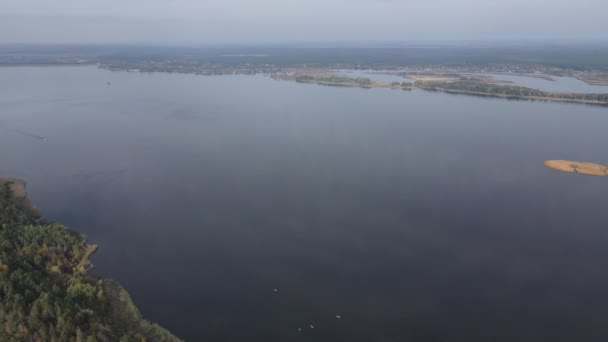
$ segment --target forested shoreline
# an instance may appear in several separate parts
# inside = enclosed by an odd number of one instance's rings
[[[163,328],[142,319],[141,315],[132,302],[128,293],[115,282],[88,275],[86,271],[87,259],[92,250],[82,235],[60,224],[44,220],[25,196],[24,183],[18,180],[0,178],[0,341],[76,341],[80,342],[105,341],[180,341]]]
[[[531,88],[519,86],[490,84],[486,83],[470,81],[415,81],[414,87],[421,89],[465,94],[507,98],[539,100],[580,103],[589,104],[608,105],[608,94],[570,93],[549,92]]]

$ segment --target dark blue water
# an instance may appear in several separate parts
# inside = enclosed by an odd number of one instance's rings
[[[94,257],[96,275],[117,279],[127,288],[145,316],[189,341],[468,341],[606,340],[608,331],[605,321],[608,304],[608,179],[561,173],[544,168],[544,159],[570,159],[608,164],[608,111],[604,107],[482,98],[429,92],[382,89],[336,88],[286,82],[251,76],[198,77],[193,75],[117,73],[86,67],[22,68],[0,68],[0,175],[27,179],[30,196],[48,216],[84,233],[102,248]]]

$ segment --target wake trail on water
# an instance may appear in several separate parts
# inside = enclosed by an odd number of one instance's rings
[[[47,139],[48,138],[38,135],[28,132],[16,129],[12,129],[12,131],[19,134],[23,136],[29,137],[43,141],[46,141]]]
[[[42,136],[29,132],[19,129],[0,126],[0,130],[1,129],[8,132],[16,133],[23,136],[28,137],[42,141],[46,141],[48,140],[46,137]]]

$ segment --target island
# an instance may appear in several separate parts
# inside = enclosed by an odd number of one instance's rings
[[[402,75],[415,82],[381,82],[359,77],[355,78],[333,74],[332,70],[306,70],[299,69],[294,71],[275,73],[271,76],[275,79],[294,81],[300,83],[311,83],[330,86],[371,88],[387,88],[411,90],[415,89],[460,94],[513,99],[562,102],[579,103],[597,105],[608,105],[608,94],[564,93],[543,91],[527,87],[504,84],[509,82],[496,79],[488,75],[450,74],[440,74],[426,73],[408,74]]]
[[[608,166],[603,165],[594,163],[586,162],[582,162],[563,160],[548,160],[543,163],[547,167],[556,170],[569,173],[577,173],[585,175],[598,176],[608,176]]]
[[[490,84],[478,81],[462,80],[456,81],[416,81],[413,85],[417,88],[428,90],[473,95],[517,99],[536,100],[577,103],[603,105],[608,105],[608,94],[569,93],[549,92],[531,88],[519,86]]]
[[[276,74],[272,76],[274,79],[289,80],[294,80],[299,83],[311,83],[330,86],[350,87],[373,88],[388,88],[410,90],[413,88],[413,84],[409,82],[387,82],[373,81],[368,78],[355,78],[344,76],[336,75],[328,73],[312,74],[302,73],[304,74],[293,74]]]
[[[0,177],[0,341],[104,341],[139,342],[144,341],[173,342],[181,341],[161,326],[144,320],[125,289],[116,282],[86,274],[92,266],[88,258],[98,249],[95,245],[88,244],[82,235],[60,224],[47,221],[27,198],[23,180]]]
[[[296,72],[276,73],[271,76],[275,79],[294,81],[300,83],[311,83],[330,86],[371,88],[387,88],[411,90],[415,89],[460,94],[513,99],[562,102],[578,103],[596,105],[608,105],[608,94],[564,93],[543,91],[527,87],[504,84],[509,82],[499,80],[487,75],[447,74],[409,74],[405,76],[416,81],[412,82],[381,82],[359,77],[355,78],[333,74],[331,70],[299,70]]]

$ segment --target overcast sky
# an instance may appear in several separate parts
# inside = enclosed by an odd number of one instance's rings
[[[303,41],[439,40],[608,40],[608,0],[336,0],[59,0],[5,0],[0,7],[0,43],[188,43],[249,43]]]

